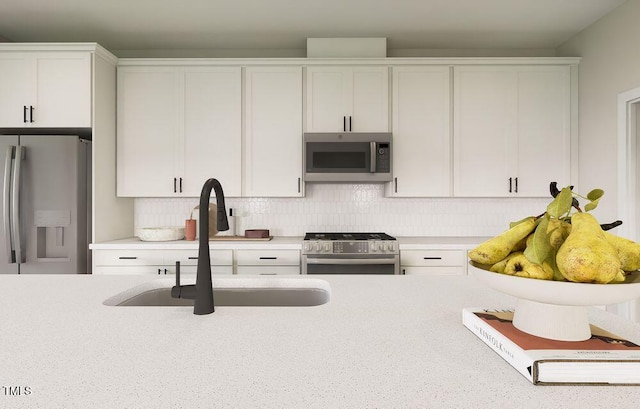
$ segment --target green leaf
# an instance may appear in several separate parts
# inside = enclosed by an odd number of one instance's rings
[[[590,211],[596,208],[599,202],[599,199],[597,199],[592,201],[586,205],[585,206],[585,211]]]
[[[587,198],[591,201],[596,201],[601,198],[604,194],[604,191],[601,189],[594,189],[587,194]]]
[[[547,213],[552,217],[559,218],[566,214],[570,211],[572,204],[573,199],[573,195],[570,187],[564,187],[561,191],[552,202],[548,205],[547,209]]]
[[[509,227],[510,228],[512,228],[532,218],[530,216],[514,222],[510,222]]]
[[[543,262],[547,259],[552,249],[547,231],[549,220],[549,214],[546,214],[540,221],[535,231],[532,239],[530,245],[528,245],[524,252],[525,257],[530,261],[538,264],[542,266]]]

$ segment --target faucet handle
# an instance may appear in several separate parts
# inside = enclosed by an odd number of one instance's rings
[[[175,264],[176,283],[176,287],[180,287],[180,261],[176,261]]]

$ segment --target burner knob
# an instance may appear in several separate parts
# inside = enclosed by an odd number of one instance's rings
[[[324,246],[324,251],[329,252],[331,251],[331,247],[330,243],[325,243]]]
[[[377,246],[376,242],[371,242],[370,245],[370,249],[372,252],[376,252],[377,250]]]
[[[393,242],[390,242],[388,245],[389,251],[394,251],[396,250],[395,245]]]
[[[315,243],[315,244],[314,248],[316,252],[320,251],[321,247],[321,244],[319,243]]]
[[[307,252],[311,250],[311,247],[309,243],[304,243],[303,251]]]

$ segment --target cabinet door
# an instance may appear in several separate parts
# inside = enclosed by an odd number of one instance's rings
[[[174,169],[175,152],[178,148],[175,136],[178,128],[178,78],[174,68],[168,67],[126,67],[118,69],[117,124],[117,175],[118,181],[117,190],[119,196],[150,197],[175,196],[178,190],[177,186],[178,182]]]
[[[222,184],[225,196],[241,196],[241,138],[242,114],[241,67],[189,67],[184,69],[184,125],[183,144],[177,143],[184,149],[176,151],[177,159],[182,163],[177,166],[183,170],[177,172],[183,180],[183,195],[196,197],[200,195],[203,183],[210,178],[216,178]]]
[[[351,122],[349,130],[355,132],[385,132],[389,130],[389,116],[388,77],[389,75],[387,67],[357,67],[352,70],[351,75],[351,87],[347,90],[350,92],[347,102],[351,104],[348,115],[350,116]]]
[[[391,195],[397,197],[446,197],[451,195],[451,159],[450,110],[450,67],[393,67],[393,74],[393,172],[394,180],[391,187]]]
[[[307,89],[306,128],[307,132],[339,132],[343,131],[364,132],[385,132],[389,130],[388,68],[384,67],[307,67]]]
[[[28,108],[33,102],[31,99],[34,75],[32,61],[27,54],[21,53],[0,53],[0,127],[23,127],[27,125],[28,118],[24,108]]]
[[[513,67],[494,66],[484,67],[454,67],[454,196],[494,197],[509,196],[509,178],[515,178],[517,148],[517,73]]]
[[[348,126],[349,104],[345,102],[347,97],[349,76],[344,67],[308,67],[306,72],[307,76],[306,103],[306,128],[307,132],[333,132],[348,131]]]
[[[556,181],[559,186],[570,186],[570,67],[554,66],[552,67],[528,67],[518,70],[518,165],[515,175],[518,179],[517,196],[549,197],[549,182]]]
[[[32,104],[34,108],[33,115],[31,119],[36,127],[92,127],[91,55],[87,53],[48,53],[35,56],[36,72],[36,95]]]
[[[246,69],[246,83],[245,98],[246,102],[245,121],[245,134],[244,167],[245,173],[244,196],[276,197],[281,196],[302,196],[302,95],[302,67],[251,67]]]

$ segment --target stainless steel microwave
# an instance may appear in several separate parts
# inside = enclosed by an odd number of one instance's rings
[[[344,132],[342,133],[304,133],[304,156],[305,182],[387,182],[392,180],[392,133],[366,133]]]

